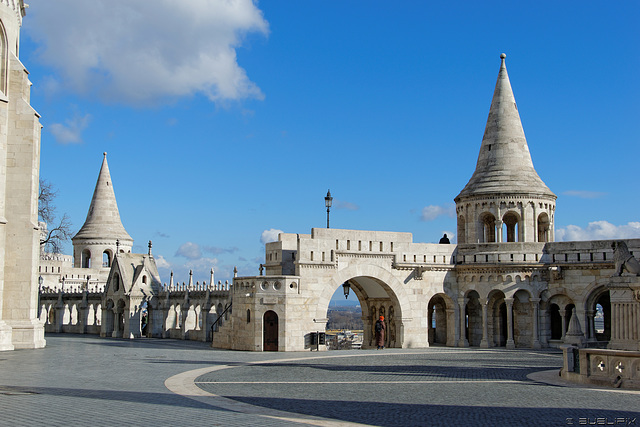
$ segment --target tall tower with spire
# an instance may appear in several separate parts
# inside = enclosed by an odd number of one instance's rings
[[[110,267],[116,252],[123,253],[130,253],[134,241],[126,231],[121,221],[107,161],[107,153],[105,152],[94,192],[85,223],[80,230],[72,239],[74,251],[74,267],[85,268]]]
[[[467,184],[456,198],[457,225],[458,243],[525,242],[546,242],[554,240],[554,219],[556,195],[546,186],[535,171],[508,76],[505,62],[506,54],[501,54],[501,64],[486,126],[475,171]]]

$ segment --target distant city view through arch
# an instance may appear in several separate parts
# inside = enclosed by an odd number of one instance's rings
[[[351,291],[345,300],[343,287],[339,286],[336,290],[331,299],[327,313],[326,340],[329,350],[338,350],[360,348],[362,344],[363,336],[363,326],[361,304],[355,292]]]

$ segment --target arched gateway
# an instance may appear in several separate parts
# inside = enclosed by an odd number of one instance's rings
[[[388,345],[392,347],[426,347],[430,345],[529,348],[563,345],[581,334],[598,346],[605,346],[607,341],[626,349],[639,349],[635,329],[630,332],[624,329],[640,311],[638,300],[631,301],[631,279],[623,277],[601,283],[596,282],[615,273],[611,241],[554,242],[556,196],[541,179],[534,168],[503,55],[475,170],[467,184],[455,198],[458,244],[436,244],[414,243],[410,233],[313,228],[310,234],[280,234],[278,240],[267,244],[259,276],[234,278],[232,293],[233,314],[214,339],[215,347],[263,351],[263,320],[266,312],[271,311],[278,317],[278,350],[303,351],[311,333],[325,331],[328,304],[336,289],[346,282],[360,300],[365,330],[363,347],[371,346],[372,323],[381,314],[388,323]],[[640,252],[640,239],[626,240],[629,252]],[[569,324],[574,325],[568,339],[567,332]]]

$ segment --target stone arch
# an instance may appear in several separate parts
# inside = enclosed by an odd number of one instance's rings
[[[521,217],[516,211],[510,210],[504,214],[502,218],[503,227],[503,231],[502,238],[503,242],[517,242],[522,241],[521,236],[522,231],[520,225],[521,221]]]
[[[611,324],[612,318],[609,288],[606,286],[608,279],[603,279],[595,282],[590,285],[586,291],[587,297],[585,301],[586,333],[585,334],[589,341],[606,342],[610,341],[611,337]]]
[[[103,251],[102,258],[102,267],[107,268],[111,267],[113,256],[112,252],[110,249],[106,249]]]
[[[517,347],[523,347],[530,348],[534,338],[533,335],[533,326],[532,326],[534,310],[531,304],[532,295],[530,291],[526,289],[520,288],[513,295],[512,316],[514,345]]]
[[[455,331],[454,302],[452,298],[444,293],[438,293],[431,297],[427,306],[428,318],[428,344],[440,344],[450,346],[455,346]]]
[[[507,340],[507,317],[505,299],[505,295],[503,291],[498,289],[494,289],[489,294],[487,298],[487,315],[488,345],[491,347],[495,347],[506,346]]]
[[[91,268],[91,251],[87,248],[86,248],[82,250],[81,255],[81,267],[84,268]]]
[[[479,293],[475,290],[468,290],[465,296],[466,301],[465,308],[465,337],[470,346],[480,346],[482,339],[483,328],[482,317],[482,307]]]
[[[549,216],[546,212],[542,212],[542,213],[538,215],[537,222],[537,242],[550,242],[550,228],[551,222]]]
[[[496,217],[490,212],[484,212],[479,215],[479,225],[480,229],[478,235],[480,243],[489,243],[496,242]]]
[[[571,309],[575,306],[573,300],[561,290],[557,290],[548,300],[547,327],[548,327],[547,334],[550,338],[550,343],[553,347],[559,345],[562,341],[568,328],[571,313]]]
[[[190,305],[185,311],[187,312],[183,315],[184,329],[185,333],[196,329],[197,319],[194,305]],[[182,328],[182,323],[181,326]]]
[[[364,328],[363,346],[372,345],[372,329],[377,317],[372,317],[370,307],[374,306],[378,308],[383,305],[388,309],[394,307],[394,322],[386,325],[389,340],[388,347],[402,347],[404,342],[402,317],[405,311],[409,309],[410,303],[408,296],[401,282],[386,269],[372,264],[354,264],[340,270],[327,281],[320,292],[315,317],[320,318],[326,317],[330,301],[336,289],[348,280],[358,298],[362,308]],[[395,342],[390,340],[395,337]]]

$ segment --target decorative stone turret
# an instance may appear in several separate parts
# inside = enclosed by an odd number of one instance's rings
[[[476,168],[469,182],[455,199],[458,225],[458,243],[519,242],[545,242],[554,240],[554,217],[556,196],[544,183],[534,169],[507,72],[505,62],[506,54],[501,54],[502,61],[478,158]]]
[[[106,157],[107,153],[105,151],[101,168],[85,223],[80,230],[72,239],[74,251],[74,266],[81,268],[110,267],[115,253],[130,253],[134,241],[126,231],[121,221]]]

